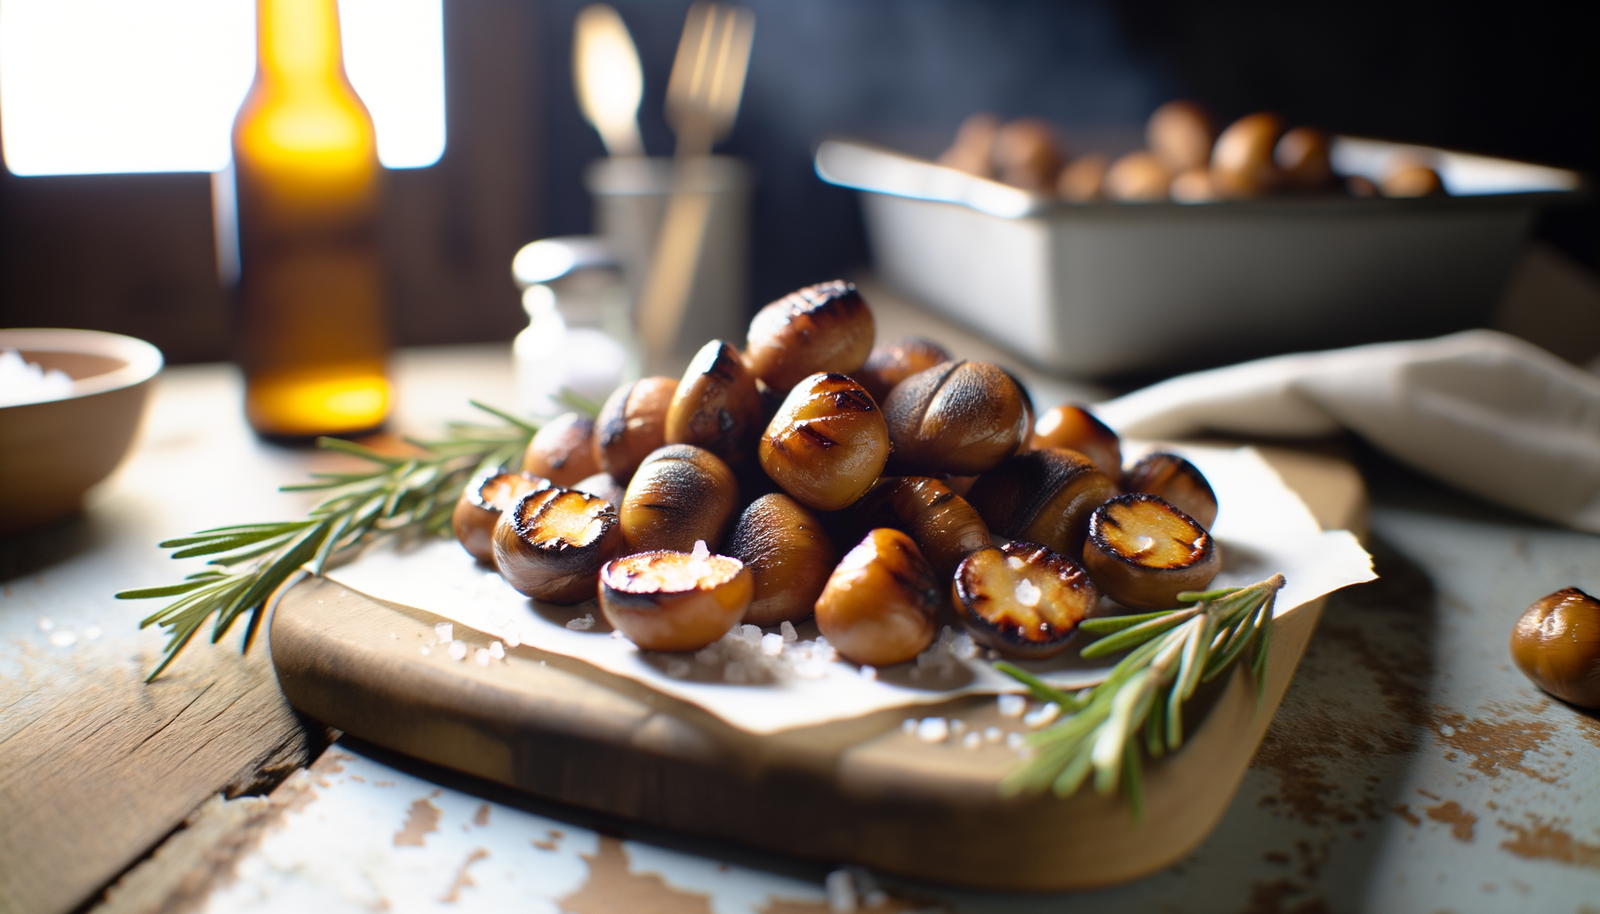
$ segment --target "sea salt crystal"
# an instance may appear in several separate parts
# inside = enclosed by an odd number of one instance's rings
[[[49,632],[55,628],[55,623],[47,617],[41,617],[37,624],[40,631],[45,632]]]
[[[1025,562],[1020,557],[1014,556],[1007,557],[1007,563],[1010,568],[1014,570],[1020,570],[1025,566]]]
[[[584,616],[570,620],[565,625],[566,629],[577,631],[587,631],[593,628],[596,622],[594,615],[587,612]]]
[[[902,724],[902,732],[908,735],[914,734],[917,729],[918,723],[917,719],[913,718],[905,718]]]
[[[979,732],[972,731],[965,734],[961,741],[961,745],[965,748],[971,750],[980,748],[983,743],[983,739]]]
[[[924,743],[933,744],[944,742],[950,735],[949,723],[944,718],[936,717],[929,717],[921,720],[917,727],[916,736],[919,741]]]
[[[848,871],[841,869],[830,872],[825,879],[825,889],[831,914],[853,914],[857,909],[857,898],[853,879]]]
[[[763,635],[759,626],[751,624],[742,624],[733,629],[739,639],[751,646],[758,646],[761,642]]]
[[[419,648],[421,655],[427,656],[431,654],[431,648],[427,646],[423,646]]]
[[[988,743],[998,743],[1003,739],[1004,735],[1003,731],[998,727],[994,726],[990,726],[983,731],[983,738]]]
[[[1057,703],[1050,702],[1023,716],[1023,723],[1030,728],[1040,728],[1053,722],[1059,717],[1061,709]]]
[[[1026,737],[1021,732],[1012,732],[1007,735],[1005,742],[1008,748],[1015,750],[1021,750],[1026,744]]]
[[[712,573],[708,560],[710,553],[703,540],[696,540],[693,549],[690,554],[690,561],[687,567],[688,572],[697,578],[703,577]]]
[[[521,643],[520,632],[517,626],[513,624],[504,627],[502,636],[505,643],[508,647],[518,647]]]
[[[1041,589],[1025,578],[1018,581],[1014,589],[1014,596],[1018,603],[1027,607],[1036,607],[1040,602],[1042,595]]]
[[[451,659],[458,661],[464,660],[467,654],[467,647],[463,641],[459,640],[453,640],[448,645],[447,652]]]
[[[998,697],[997,701],[999,713],[1006,717],[1021,717],[1026,710],[1027,703],[1025,697],[1019,694],[1003,694]]]
[[[491,657],[495,659],[503,659],[506,655],[505,646],[499,641],[495,641],[489,646],[488,651]]]
[[[822,636],[815,641],[810,653],[814,659],[822,663],[831,663],[837,658],[837,651]]]
[[[0,407],[57,400],[71,395],[73,383],[71,377],[59,369],[44,370],[39,364],[26,361],[17,349],[7,348],[0,351]]]
[[[795,628],[792,622],[785,620],[780,625],[779,630],[782,640],[786,643],[794,643],[799,639]]]
[[[686,661],[674,658],[668,662],[665,674],[672,678],[685,678],[690,674],[691,668],[690,664]]]
[[[439,622],[434,627],[435,636],[440,643],[447,643],[453,640],[453,624],[449,622]]]
[[[783,637],[776,633],[767,633],[762,636],[760,642],[760,648],[763,656],[774,657],[779,656],[783,652],[785,644]]]
[[[49,640],[52,645],[58,647],[68,647],[73,645],[77,640],[76,634],[70,630],[59,630],[54,632],[49,636]]]
[[[968,633],[963,632],[951,640],[951,652],[958,660],[969,660],[975,658],[980,648]]]
[[[474,654],[474,659],[477,664],[484,667],[488,667],[493,659],[491,652],[485,648],[478,648]]]
[[[390,632],[390,636],[391,640],[399,640],[399,634]]]
[[[1144,553],[1153,547],[1155,543],[1154,538],[1144,535],[1140,535],[1135,538],[1134,543],[1136,547],[1136,554]]]
[[[613,629],[610,634],[610,637],[614,640],[626,640],[626,635],[619,629]]]
[[[958,718],[952,718],[950,721],[950,730],[952,735],[959,736],[966,732],[967,727],[966,722]]]
[[[868,665],[863,665],[860,670],[860,674],[864,679],[871,680],[877,680],[878,672],[875,667]]]
[[[102,630],[99,626],[91,625],[85,628],[83,635],[87,640],[98,640],[103,634]]]

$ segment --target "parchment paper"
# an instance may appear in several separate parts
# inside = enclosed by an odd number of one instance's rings
[[[790,645],[768,637],[766,649],[784,648],[777,657],[762,654],[760,630],[745,625],[702,653],[681,655],[644,652],[610,631],[593,600],[572,608],[540,604],[523,597],[449,539],[407,544],[380,540],[354,561],[326,573],[330,580],[374,598],[423,609],[506,641],[512,651],[519,644],[575,658],[697,705],[738,728],[761,734],[846,719],[890,708],[938,702],[963,694],[1021,692],[1020,684],[991,668],[987,651],[978,650],[966,636],[949,630],[917,661],[881,670],[866,669],[831,655],[811,622],[799,627]],[[1204,473],[1217,494],[1220,510],[1212,531],[1223,551],[1224,569],[1213,586],[1249,584],[1281,571],[1288,581],[1275,603],[1277,616],[1344,586],[1372,579],[1371,558],[1348,531],[1321,531],[1305,506],[1254,449],[1166,448],[1185,455]],[[1054,659],[1020,664],[1051,682],[1071,689],[1088,684],[1116,660],[1082,661],[1076,644]],[[1125,442],[1127,452],[1137,454],[1141,447]]]

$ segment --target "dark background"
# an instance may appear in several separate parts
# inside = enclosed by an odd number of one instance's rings
[[[1041,116],[1060,124],[1079,149],[1136,142],[1142,121],[1157,104],[1178,95],[1201,100],[1224,122],[1261,108],[1331,130],[1493,154],[1600,173],[1600,79],[1595,6],[1530,2],[1497,9],[1413,2],[1313,4],[963,0],[750,0],[758,19],[749,80],[738,124],[722,150],[749,159],[756,171],[751,308],[795,287],[861,269],[869,259],[853,194],[817,181],[809,157],[817,138],[850,134],[933,155],[972,111]],[[397,342],[405,345],[509,339],[524,323],[509,276],[510,255],[532,238],[589,231],[589,202],[581,183],[582,167],[604,151],[573,101],[570,68],[571,23],[585,0],[445,0],[449,141],[443,160],[430,169],[390,172],[385,231]],[[0,176],[0,326],[82,326],[132,333],[160,344],[173,362],[226,358],[230,352],[227,298],[215,281],[208,177],[202,175],[97,176],[23,179]],[[669,155],[673,139],[660,114],[665,85],[687,1],[616,0],[643,58],[647,85],[641,127],[650,152]],[[1537,231],[1575,259],[1594,267],[1600,254],[1600,210],[1592,204],[1546,216]]]

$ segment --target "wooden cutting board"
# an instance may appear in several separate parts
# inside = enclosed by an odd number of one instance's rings
[[[953,740],[930,746],[901,731],[906,716],[946,716],[978,728],[1022,729],[1019,721],[999,715],[994,697],[974,697],[763,736],[734,729],[699,708],[569,658],[521,646],[487,668],[449,660],[442,649],[420,654],[442,616],[373,600],[316,577],[293,588],[278,605],[270,630],[272,656],[283,691],[295,707],[335,728],[402,753],[556,800],[659,826],[835,864],[854,863],[889,873],[946,884],[1010,890],[1065,890],[1116,884],[1157,871],[1185,856],[1213,829],[1227,807],[1288,685],[1324,606],[1320,599],[1278,617],[1270,647],[1264,701],[1242,669],[1212,684],[1203,718],[1180,752],[1146,768],[1146,824],[1134,823],[1125,804],[1084,790],[1064,801],[1047,797],[999,798],[996,784],[1019,760],[1003,743],[967,750]],[[1359,475],[1342,460],[1295,451],[1263,449],[1264,454],[1325,527],[1360,530],[1366,497]],[[456,624],[457,636],[475,650],[494,639]]]

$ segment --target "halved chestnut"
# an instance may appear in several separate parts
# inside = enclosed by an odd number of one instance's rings
[[[1191,517],[1155,495],[1132,493],[1108,501],[1093,513],[1083,553],[1085,567],[1100,590],[1118,602],[1135,609],[1166,609],[1178,606],[1177,595],[1184,591],[1203,591],[1221,568],[1221,553],[1212,536]]]
[[[1060,448],[1045,448],[1012,458],[979,478],[966,497],[993,532],[1005,537],[1039,543],[1065,556],[1080,555],[1092,512],[1117,494],[1115,484],[1087,457],[1076,451]]]
[[[804,505],[817,510],[838,510],[855,502],[878,479],[889,456],[889,437],[884,417],[869,394],[859,384],[843,374],[821,373],[809,376],[794,386],[761,438],[758,450],[760,465],[769,477]]]
[[[1032,449],[1054,447],[1075,450],[1090,458],[1101,472],[1114,480],[1120,477],[1122,465],[1120,440],[1116,433],[1081,405],[1068,404],[1057,406],[1044,412],[1035,424],[1032,440]]]
[[[752,455],[761,432],[762,401],[755,379],[733,346],[721,340],[712,340],[703,346],[692,359],[671,400],[666,417],[665,439],[668,444],[690,444],[705,448],[736,469]]]
[[[527,494],[501,515],[494,531],[494,554],[501,576],[523,595],[552,603],[571,604],[595,597],[596,581],[601,566],[624,550],[624,541],[616,508],[603,499],[584,493],[556,487]]]
[[[750,322],[745,360],[751,371],[778,392],[785,393],[807,376],[820,372],[853,373],[864,364],[873,346],[875,327],[871,311],[853,284],[834,280],[803,288],[763,307]]]
[[[618,388],[605,401],[596,420],[594,447],[599,468],[626,484],[642,461],[654,450],[664,445],[667,413],[678,384],[676,379],[665,377],[648,377]]]
[[[862,367],[852,375],[872,396],[881,405],[895,386],[909,376],[950,360],[950,354],[938,344],[919,337],[906,337],[890,343],[875,345]]]
[[[739,491],[734,474],[719,457],[693,445],[668,445],[656,450],[641,464],[628,485],[619,510],[623,533],[630,551],[670,550],[688,552],[698,539],[713,547],[721,543],[738,507]]]
[[[993,545],[990,530],[976,510],[942,481],[926,477],[891,477],[880,481],[862,501],[870,504],[862,527],[891,527],[911,535],[939,577],[947,579],[970,553]]]
[[[858,663],[881,667],[913,659],[934,641],[942,583],[910,537],[898,530],[883,528],[873,530],[839,562],[814,606],[818,628],[841,655]]]
[[[625,492],[625,486],[609,473],[600,472],[590,476],[569,487],[574,490],[587,493],[604,499],[620,509]]]
[[[952,590],[957,613],[975,641],[1012,656],[1035,658],[1051,656],[1063,651],[1080,623],[1098,604],[1099,592],[1080,564],[1043,546],[1015,540],[1002,548],[987,547],[966,557],[954,574]]]
[[[498,469],[490,469],[470,480],[461,493],[453,512],[451,522],[454,535],[466,551],[479,561],[491,565],[495,563],[492,537],[495,526],[504,511],[527,493],[551,487],[551,480],[525,472],[503,472]]]
[[[1205,476],[1191,462],[1177,455],[1161,452],[1156,452],[1143,457],[1131,467],[1123,477],[1123,489],[1128,492],[1140,492],[1161,497],[1170,504],[1184,512],[1209,531],[1218,513],[1217,499]]]
[[[610,561],[599,573],[599,607],[607,621],[642,649],[660,651],[693,651],[715,642],[740,622],[753,595],[752,574],[736,558],[705,553],[703,542],[695,552],[659,551],[639,553]]]
[[[806,508],[787,494],[771,493],[756,499],[745,509],[729,535],[723,552],[743,562],[754,578],[754,595],[745,615],[745,622],[768,627],[786,621],[797,622],[809,616],[839,556],[819,520]]]
[[[594,448],[595,421],[570,411],[546,423],[533,437],[523,456],[520,468],[524,471],[548,478],[556,486],[569,487],[581,480],[600,471]]]
[[[1007,371],[988,363],[965,360],[946,362],[908,377],[893,389],[882,406],[893,448],[891,471],[907,475],[974,475],[988,470],[1025,448],[1033,423],[1032,403],[1026,392]]]

